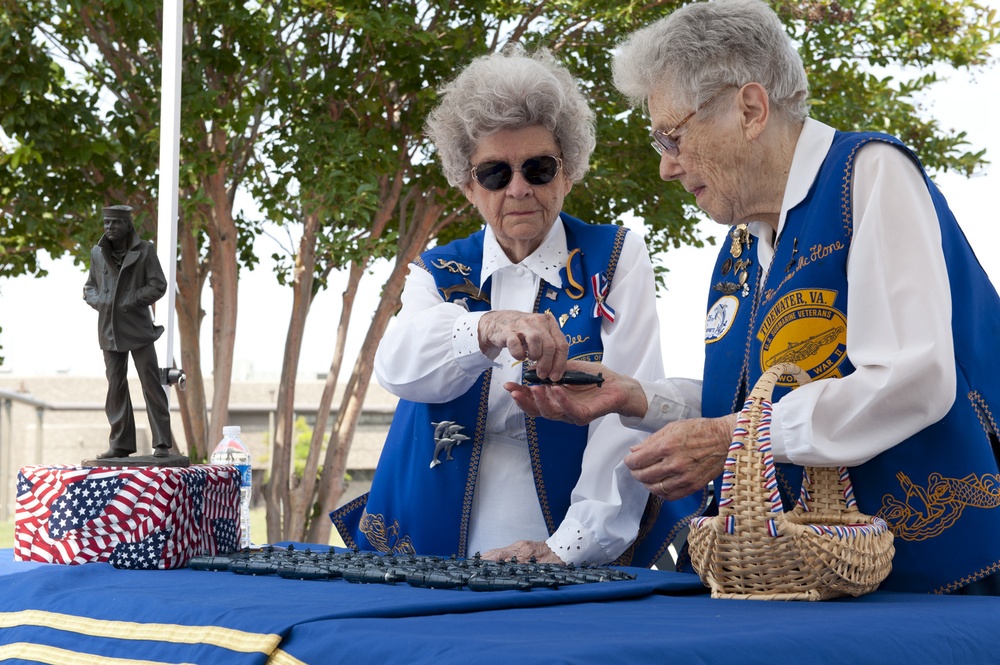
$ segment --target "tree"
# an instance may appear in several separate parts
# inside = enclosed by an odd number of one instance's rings
[[[942,128],[933,117],[927,117],[920,107],[921,94],[932,89],[942,70],[980,67],[990,61],[990,51],[1000,39],[996,11],[982,2],[930,0],[908,3],[872,0],[844,2],[783,0],[774,3],[800,48],[810,81],[813,117],[844,130],[871,130],[894,134],[916,150],[925,166],[934,171],[950,170],[971,175],[986,163],[984,151],[969,151],[965,132]]]
[[[72,0],[67,2],[2,0],[0,23],[0,77],[2,81],[0,129],[9,138],[0,162],[6,184],[0,190],[0,208],[6,223],[0,236],[0,275],[41,274],[34,259],[38,249],[45,249],[55,256],[70,253],[82,264],[100,235],[99,208],[124,201],[133,206],[139,232],[146,237],[156,230],[157,173],[160,70],[161,3],[154,0],[91,2]],[[268,88],[272,12],[224,0],[185,3],[183,92],[177,310],[188,389],[179,395],[189,453],[194,461],[206,460],[209,442],[217,440],[227,419],[237,307],[236,290],[240,263],[251,268],[256,260],[250,250],[255,221],[243,220],[235,213],[234,196],[255,163],[254,156]],[[202,288],[211,279],[213,298],[213,401],[209,417],[199,342]]]
[[[292,265],[284,274],[293,288],[294,300],[280,385],[269,481],[266,486],[269,539],[305,536],[321,541],[329,538],[329,522],[309,519],[342,493],[346,457],[370,378],[371,354],[397,304],[407,265],[438,230],[459,217],[467,206],[461,202],[445,214],[446,200],[454,198],[438,178],[430,177],[421,130],[433,89],[427,81],[445,78],[482,39],[478,15],[466,7],[442,9],[435,3],[392,2],[375,5],[359,3],[333,10],[301,4],[293,39],[288,41],[275,100],[275,114],[282,118],[269,143],[269,158],[274,167],[257,189],[272,220],[301,220],[301,239]],[[304,326],[310,303],[332,269],[347,268],[350,274],[336,344],[305,469],[301,475],[290,472],[295,376]],[[321,445],[341,368],[352,304],[364,270],[377,257],[398,253],[398,258],[339,409],[331,442],[320,465]],[[460,20],[467,27],[458,38],[460,48],[445,48],[436,53],[425,48],[446,26]]]
[[[585,220],[614,221],[631,212],[645,222],[651,254],[701,240],[695,232],[696,213],[677,184],[659,182],[643,113],[627,107],[610,84],[610,51],[623,34],[671,12],[681,2],[608,0],[345,0],[334,5],[316,0],[276,0],[248,6],[221,0],[185,4],[181,187],[182,195],[177,304],[183,366],[190,376],[183,413],[191,457],[201,460],[225,419],[232,362],[238,269],[256,264],[250,248],[260,220],[240,218],[233,202],[243,190],[270,219],[287,227],[298,242],[280,261],[278,279],[290,286],[292,302],[267,489],[268,537],[325,541],[331,524],[319,516],[339,501],[348,451],[367,388],[375,347],[398,302],[408,263],[427,245],[463,235],[482,224],[461,195],[445,185],[421,129],[436,100],[436,89],[473,58],[514,41],[549,48],[581,78],[597,112],[599,143],[587,178],[566,199],[566,209]],[[96,207],[128,199],[146,232],[155,227],[159,14],[153,0],[108,0],[102,3],[0,0],[0,133],[6,136],[0,156],[0,207],[6,224],[0,231],[0,275],[38,274],[32,254],[41,248],[82,257],[97,238]],[[983,152],[968,151],[964,133],[946,130],[919,111],[919,94],[937,80],[930,67],[980,67],[998,38],[994,13],[975,0],[844,0],[772,0],[800,47],[811,79],[814,116],[842,128],[890,131],[910,142],[930,168],[970,173],[985,163]],[[314,296],[338,268],[350,273],[331,364],[305,469],[293,470],[294,387],[304,325]],[[323,450],[323,437],[342,369],[343,350],[357,287],[374,258],[395,256],[394,267],[341,401],[330,441]],[[215,390],[210,421],[200,369],[200,291],[209,277],[213,291],[213,359]]]
[[[271,219],[303,219],[295,263],[286,270],[295,293],[283,368],[270,479],[267,486],[269,539],[300,538],[325,543],[331,524],[320,514],[338,503],[353,431],[367,387],[375,348],[392,313],[397,309],[407,264],[429,243],[463,235],[481,222],[458,193],[448,189],[432,163],[433,151],[421,134],[424,118],[437,99],[434,90],[470,60],[514,40],[552,49],[585,81],[598,114],[600,143],[587,179],[571,193],[566,208],[588,219],[617,219],[628,211],[645,219],[653,252],[701,241],[694,233],[695,215],[678,203],[681,190],[660,182],[647,144],[648,126],[643,115],[627,108],[610,85],[610,51],[619,36],[669,11],[677,3],[542,2],[527,9],[523,2],[395,2],[344,2],[332,10],[303,3],[294,49],[286,49],[285,72],[294,72],[278,101],[284,117],[271,157],[277,168],[262,184]],[[952,46],[924,55],[912,41],[892,32],[889,46],[873,47],[888,30],[858,29],[859,40],[846,40],[859,16],[869,20],[898,11],[889,3],[785,3],[778,4],[793,35],[803,43],[817,101],[825,101],[829,90],[837,91],[836,101],[816,106],[819,118],[850,128],[874,127],[903,134],[934,168],[972,169],[982,163],[983,154],[963,152],[964,134],[944,134],[933,121],[914,117],[913,94],[934,81],[926,75],[892,88],[892,78],[874,78],[873,66],[947,61],[956,67],[982,63],[995,38],[993,18],[973,3],[925,3],[898,29],[933,36],[922,41],[951,39]],[[334,353],[306,467],[300,476],[290,472],[295,368],[310,301],[332,269],[347,267],[349,276]],[[349,380],[325,454],[320,444],[341,366],[351,308],[363,270],[375,257],[395,255],[394,267]],[[666,189],[666,196],[648,195]]]

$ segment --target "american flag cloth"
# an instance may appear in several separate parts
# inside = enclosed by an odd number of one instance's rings
[[[231,553],[238,548],[240,533],[240,473],[232,466],[197,465],[188,467],[85,467],[56,465],[23,467],[18,474],[15,520],[14,560],[70,564],[109,562],[119,569],[167,569],[181,567],[193,556]]]

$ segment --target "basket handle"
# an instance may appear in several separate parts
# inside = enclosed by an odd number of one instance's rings
[[[807,372],[794,363],[779,363],[771,367],[760,377],[750,393],[750,398],[754,400],[770,400],[772,396],[774,387],[778,380],[784,376],[788,376],[795,380],[800,386],[812,381]]]
[[[739,416],[722,477],[720,492],[719,514],[728,517],[748,510],[755,513],[759,528],[763,529],[782,509],[769,442],[770,402],[774,386],[781,377],[788,376],[802,385],[811,379],[804,370],[792,363],[782,363],[770,367],[756,382],[744,407]]]
[[[804,467],[803,488],[806,492],[801,494],[798,501],[803,510],[839,512],[856,509],[852,486],[846,469],[842,467]],[[775,384],[782,378],[789,377],[801,386],[811,381],[809,374],[793,363],[780,363],[769,368],[760,378],[751,392],[750,399],[754,401],[751,409],[753,426],[759,423],[758,412],[763,401],[770,401]]]

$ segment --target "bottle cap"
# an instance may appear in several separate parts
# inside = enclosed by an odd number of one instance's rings
[[[240,426],[223,426],[223,435],[227,437],[239,437],[241,433],[241,429]]]

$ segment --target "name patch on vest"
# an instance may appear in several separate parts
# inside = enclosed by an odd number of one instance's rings
[[[705,330],[705,340],[706,344],[715,342],[724,337],[732,325],[739,307],[739,299],[730,295],[719,298],[710,308],[706,317]]]
[[[789,292],[776,301],[763,318],[757,336],[762,345],[760,359],[762,370],[782,362],[793,362],[806,371],[813,380],[841,376],[838,368],[846,356],[846,338],[847,324],[845,315],[834,307],[838,291],[819,289],[800,289]],[[782,378],[778,385],[794,385],[794,380]]]

